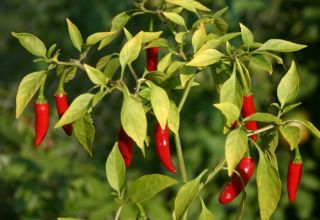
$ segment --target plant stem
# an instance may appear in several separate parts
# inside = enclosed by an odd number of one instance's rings
[[[119,205],[119,209],[118,207],[116,214],[114,218],[114,220],[118,220],[120,216],[123,206],[122,204],[120,207]]]
[[[256,134],[258,134],[271,129],[275,127],[275,125],[271,125],[273,124],[269,125],[254,131],[247,134],[247,136],[252,136]]]
[[[180,171],[181,173],[182,179],[184,183],[188,181],[188,178],[185,165],[182,149],[181,144],[180,138],[179,134],[176,134],[175,137],[175,144],[178,158]],[[195,75],[189,81],[187,84],[186,88],[181,99],[178,107],[178,111],[180,112],[184,104],[189,93],[191,87],[193,83]]]
[[[39,93],[37,100],[37,102],[47,102],[44,92],[45,85],[47,74],[46,72],[45,78],[40,86]]]
[[[181,110],[185,102],[191,88],[194,81],[195,76],[193,76],[188,82],[185,90],[184,91],[183,95],[178,106],[178,111],[181,112]]]
[[[188,178],[185,165],[182,149],[181,145],[180,138],[179,134],[176,134],[175,137],[175,144],[178,158],[179,164],[179,166],[183,182],[184,183],[188,181]]]
[[[130,71],[132,74],[136,82],[137,81],[138,81],[139,78],[138,78],[137,74],[133,68],[131,64],[128,64],[128,66],[130,70]]]
[[[85,71],[85,67],[84,66],[81,62],[77,60],[74,60],[69,62],[61,61],[57,61],[56,63],[60,65],[72,66],[76,66]]]
[[[215,177],[218,172],[220,172],[220,170],[222,170],[226,161],[226,160],[224,157],[215,167],[208,175],[208,176],[205,182],[202,186],[201,188],[202,188],[206,185]]]

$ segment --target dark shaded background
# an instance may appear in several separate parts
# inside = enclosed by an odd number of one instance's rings
[[[61,129],[50,129],[41,151],[32,148],[33,138],[33,109],[30,105],[19,120],[15,120],[15,95],[18,84],[25,74],[38,70],[41,66],[32,62],[33,56],[27,53],[10,34],[11,31],[33,33],[43,40],[47,46],[57,42],[64,59],[73,57],[77,54],[69,39],[65,18],[69,18],[79,27],[84,37],[94,32],[109,30],[111,18],[119,12],[132,7],[132,1],[116,0],[94,0],[90,1],[82,0],[1,0],[0,5],[0,137],[0,219],[20,220],[43,219],[54,219],[59,216],[71,216],[94,220],[111,219],[116,208],[105,177],[105,160],[116,138],[119,122],[119,109],[122,99],[118,92],[108,97],[94,111],[93,115],[96,127],[93,159],[89,157],[73,137],[67,138]],[[297,100],[304,103],[292,114],[298,117],[307,118],[320,127],[319,107],[320,101],[319,77],[320,45],[320,4],[318,0],[254,0],[217,0],[213,1],[203,0],[202,2],[215,11],[229,5],[227,19],[230,23],[230,31],[237,31],[239,20],[252,30],[257,41],[263,42],[270,38],[280,38],[309,45],[306,49],[283,57],[287,67],[293,58],[297,61],[301,83],[300,91]],[[212,103],[217,101],[217,93],[208,75],[204,75],[198,79],[202,87],[193,89],[181,116],[182,120],[180,131],[189,176],[193,177],[207,167],[215,165],[223,155],[224,138],[221,134],[223,123],[220,113],[212,107]],[[287,164],[291,156],[286,143],[282,141],[277,152],[283,186],[281,201],[272,219],[319,219],[319,194],[320,180],[319,176],[320,144],[303,129],[304,143],[300,145],[304,163],[304,171],[300,189],[296,202],[292,205],[288,202],[285,186]],[[254,70],[253,85],[258,111],[271,111],[269,104],[276,99],[276,86],[284,71],[281,66],[274,66],[275,72],[273,76]],[[227,178],[227,174],[223,173],[202,192],[209,209],[214,213],[217,219],[234,219],[240,199],[227,206],[218,205],[217,199],[220,190]],[[131,181],[140,175],[157,172],[165,172],[152,149],[147,149],[146,160],[136,148],[132,166],[127,174],[127,180]],[[166,192],[144,204],[151,219],[170,219],[174,192]],[[259,219],[255,176],[246,189],[248,198],[243,219]],[[87,90],[90,85],[84,74],[78,74],[77,78],[66,87],[71,99]],[[135,34],[140,29],[148,30],[149,22],[141,17],[136,17],[134,21],[129,22],[128,29]],[[52,106],[51,128],[57,119],[54,104],[53,95],[57,82],[49,84],[47,95]],[[94,63],[98,56],[118,50],[120,40],[95,55],[89,54],[88,62]],[[128,206],[123,211],[122,219],[134,219],[136,208]],[[201,204],[195,203],[189,214],[190,218],[196,218]],[[137,64],[144,65],[143,57]]]

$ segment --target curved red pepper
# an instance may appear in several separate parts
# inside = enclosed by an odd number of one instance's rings
[[[49,107],[48,102],[36,102],[34,106],[35,120],[35,135],[34,146],[37,147],[41,144],[47,133],[49,125],[49,115],[50,117],[49,111]]]
[[[303,163],[302,162],[298,162],[290,161],[288,166],[287,181],[287,189],[289,200],[292,204],[295,200],[297,191],[298,191],[299,186],[301,178],[302,172]]]
[[[249,116],[255,113],[256,112],[254,104],[253,95],[247,95],[249,96],[244,96],[243,99],[242,111],[242,115],[244,118]],[[258,125],[256,121],[248,121],[246,124],[246,128],[249,130],[254,131],[258,129]],[[257,141],[257,135],[252,135],[251,138],[252,140]]]
[[[158,60],[158,54],[159,48],[157,47],[153,47],[151,48],[147,48],[146,53],[147,51],[147,70],[150,71],[155,71],[157,70]]]
[[[63,93],[55,95],[55,98],[56,106],[59,118],[63,117],[62,116],[67,110],[69,106],[68,104],[67,95],[66,93]],[[71,136],[72,134],[72,124],[67,124],[63,126],[63,128],[65,132],[68,136]]]
[[[170,144],[168,136],[168,127],[167,123],[165,129],[162,129],[159,123],[157,121],[155,128],[155,137],[156,149],[159,157],[162,163],[167,170],[174,173],[176,172],[176,169],[171,159],[170,146]]]
[[[121,126],[119,130],[118,141],[118,146],[124,160],[126,167],[130,167],[132,159],[133,150],[133,146],[134,142],[126,133]]]
[[[230,203],[233,199],[237,197],[237,196],[243,189],[242,181],[241,180],[239,176],[235,173],[233,173],[230,180],[228,182],[221,193],[220,192],[219,200],[220,204],[226,204]],[[245,187],[246,185],[250,179],[254,171],[255,165],[255,160],[250,157],[243,157],[238,164],[236,168],[236,170],[240,175],[243,181],[244,185]]]

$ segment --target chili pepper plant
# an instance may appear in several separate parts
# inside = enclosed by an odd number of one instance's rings
[[[12,32],[13,37],[17,38],[23,47],[34,56],[34,62],[44,63],[46,68],[27,74],[21,81],[17,91],[16,102],[16,118],[19,118],[30,102],[35,102],[35,147],[41,147],[48,129],[63,127],[67,135],[74,135],[86,151],[92,156],[95,132],[94,121],[95,107],[113,92],[122,92],[122,108],[114,113],[120,112],[119,136],[114,137],[114,144],[106,162],[106,174],[108,182],[114,191],[113,195],[119,207],[113,219],[119,219],[122,211],[129,203],[137,206],[137,219],[148,219],[142,201],[151,199],[161,192],[171,187],[178,188],[172,207],[172,219],[187,219],[189,209],[197,200],[201,202],[203,210],[199,212],[199,219],[214,219],[214,214],[206,206],[200,192],[214,181],[216,177],[226,171],[230,178],[221,192],[211,192],[219,195],[221,206],[231,202],[241,193],[241,201],[238,218],[241,218],[245,201],[245,187],[255,171],[261,220],[268,220],[276,208],[280,198],[283,184],[280,179],[277,162],[277,153],[278,140],[281,136],[286,140],[294,158],[289,164],[287,181],[289,201],[293,202],[295,198],[299,197],[298,188],[302,172],[302,161],[303,151],[299,152],[300,130],[293,125],[299,123],[305,126],[319,140],[320,132],[310,121],[283,119],[286,114],[301,104],[294,101],[299,89],[299,75],[297,65],[292,59],[291,66],[285,66],[281,54],[302,50],[306,45],[290,42],[283,39],[271,39],[261,43],[245,25],[240,23],[237,32],[228,32],[228,22],[223,18],[227,8],[218,10],[209,8],[194,0],[166,0],[150,7],[148,0],[135,2],[132,9],[120,13],[111,20],[111,29],[83,36],[73,20],[66,19],[68,33],[78,56],[67,59],[60,58],[63,49],[54,44],[48,47],[37,37],[29,33]],[[208,99],[207,107],[220,109],[225,122],[222,132],[225,136],[225,155],[218,164],[212,164],[192,179],[187,176],[188,164],[185,164],[183,150],[186,146],[182,146],[179,134],[181,118],[180,114],[189,95],[196,89],[201,89],[201,82],[198,78],[203,75],[214,78],[212,88],[218,90],[220,101],[212,104]],[[253,65],[273,76],[273,65],[283,66],[283,75],[277,87],[276,93],[278,101],[270,104],[273,108],[274,112],[267,112],[263,109],[256,110],[254,102],[255,92],[251,87],[255,73],[248,65]],[[159,160],[166,169],[160,170],[154,174],[144,175],[134,180],[126,180],[126,172],[130,172],[131,161],[135,159],[133,148],[138,148],[143,155],[158,154]],[[78,94],[68,105],[67,94],[73,92],[64,90],[64,85],[77,80],[76,74],[85,74],[92,85],[85,94]],[[139,16],[150,20],[150,26],[133,34],[126,27],[128,22],[134,22]],[[54,127],[49,127],[49,106],[45,97],[55,96],[58,115]],[[98,53],[104,48],[113,43],[117,37],[123,40],[117,51]],[[92,62],[87,56],[89,51],[101,55],[97,62]],[[59,81],[55,94],[46,93],[48,86],[55,85]],[[146,56],[145,67],[138,67],[136,60]],[[178,163],[174,163],[171,158],[172,153],[177,155]],[[58,80],[48,81],[48,75],[54,75]],[[193,21],[189,26],[185,21],[186,16]]]

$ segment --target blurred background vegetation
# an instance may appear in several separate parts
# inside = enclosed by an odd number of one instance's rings
[[[94,32],[109,30],[112,17],[121,11],[132,7],[132,1],[118,0],[67,0],[1,0],[0,5],[0,150],[0,218],[9,220],[54,219],[59,216],[72,216],[93,220],[112,219],[116,206],[110,194],[111,190],[107,183],[105,175],[105,161],[116,139],[119,126],[119,109],[122,98],[119,92],[107,97],[93,112],[96,129],[93,158],[89,157],[75,139],[66,137],[61,129],[52,129],[57,117],[54,107],[53,95],[57,82],[48,84],[47,96],[51,105],[51,128],[40,150],[33,149],[33,109],[31,104],[19,120],[15,120],[15,96],[18,84],[25,74],[38,70],[40,65],[32,62],[33,57],[10,35],[11,31],[33,33],[45,42],[47,46],[57,42],[65,60],[77,55],[69,39],[65,18],[69,18],[79,27],[84,37]],[[320,125],[319,107],[320,101],[319,73],[320,49],[320,5],[318,0],[267,0],[202,0],[201,2],[215,11],[227,6],[229,7],[226,17],[230,25],[230,31],[238,31],[240,21],[253,31],[257,41],[262,42],[270,38],[280,38],[308,45],[305,50],[283,57],[287,67],[293,58],[297,61],[301,84],[298,100],[304,103],[293,113],[296,117],[309,118],[319,129]],[[194,177],[204,168],[214,166],[221,158],[224,153],[224,136],[221,135],[223,120],[219,112],[212,108],[212,103],[217,101],[218,97],[210,75],[204,75],[197,80],[203,86],[193,89],[181,116],[182,120],[180,130],[189,177]],[[299,192],[295,204],[289,204],[286,193],[286,172],[291,153],[286,143],[282,140],[277,152],[283,189],[279,206],[271,219],[319,219],[320,189],[319,163],[320,159],[320,143],[316,141],[303,129],[303,140],[300,146],[304,162],[304,171]],[[283,67],[276,65],[273,76],[253,69],[253,88],[258,111],[273,111],[269,104],[276,99],[276,86],[284,71]],[[205,202],[218,219],[234,219],[240,202],[240,197],[226,207],[218,204],[217,197],[227,178],[225,171],[202,192]],[[141,175],[158,172],[167,174],[160,164],[151,145],[145,160],[136,148],[132,166],[127,173],[127,181],[131,181]],[[170,208],[172,207],[174,191],[167,191],[144,204],[150,219],[171,219]],[[255,177],[246,188],[247,194],[246,208],[243,219],[258,219],[259,213]],[[87,90],[90,86],[84,74],[79,74],[75,80],[66,86],[71,99]],[[128,29],[134,33],[141,29],[148,30],[148,19],[137,17],[128,24]],[[117,46],[120,42],[116,42],[95,55],[90,54],[88,63],[94,63],[97,56],[119,50]],[[128,206],[124,209],[121,219],[135,219],[136,208]],[[197,217],[200,204],[195,203],[189,214],[191,219]],[[139,62],[144,65],[143,57]],[[177,165],[176,156],[174,160]]]

